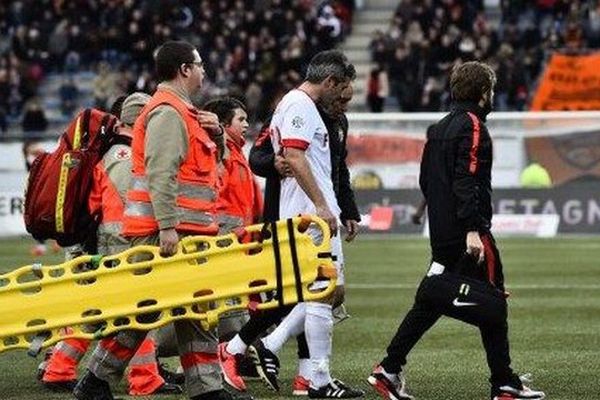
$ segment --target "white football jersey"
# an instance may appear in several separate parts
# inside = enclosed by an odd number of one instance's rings
[[[294,89],[287,93],[278,104],[270,124],[273,146],[276,154],[281,154],[283,147],[292,147],[305,150],[305,155],[317,184],[320,189],[331,212],[339,218],[341,212],[336,199],[331,176],[331,161],[328,131],[312,99],[304,92],[298,89]],[[316,209],[314,204],[302,189],[294,178],[284,178],[281,183],[280,208],[280,218],[287,218],[296,216],[300,214],[316,214]]]

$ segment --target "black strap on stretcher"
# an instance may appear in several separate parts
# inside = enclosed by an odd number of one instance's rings
[[[292,219],[287,219],[287,226],[290,244],[291,254],[294,271],[296,291],[298,302],[304,302],[302,288],[300,271],[297,253],[295,237],[295,231]]]
[[[275,261],[276,283],[277,286],[276,291],[279,304],[280,308],[284,306],[283,299],[282,269],[279,242],[276,222],[271,222],[270,224],[272,237],[274,257]]]

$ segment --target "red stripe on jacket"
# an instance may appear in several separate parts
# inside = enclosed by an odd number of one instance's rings
[[[473,125],[473,139],[470,151],[470,156],[469,171],[472,175],[476,172],[478,164],[478,160],[477,155],[478,150],[480,141],[480,125],[479,120],[475,114],[468,112],[468,114],[472,121]]]

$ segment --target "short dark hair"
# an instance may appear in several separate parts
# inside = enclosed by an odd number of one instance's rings
[[[311,83],[322,83],[327,77],[332,76],[336,82],[350,81],[356,79],[356,72],[355,67],[351,64],[346,56],[340,50],[328,50],[317,53],[310,61],[308,66],[305,80]]]
[[[168,41],[159,47],[156,53],[155,60],[156,72],[159,82],[170,80],[175,78],[181,65],[187,63],[191,63],[195,62],[193,53],[196,48],[188,42],[184,41]]]
[[[496,76],[492,68],[488,65],[484,63],[476,61],[471,61],[455,66],[452,71],[450,81],[450,86],[452,98],[457,101],[479,101],[483,94],[491,90],[496,85]]]
[[[214,112],[218,117],[220,123],[225,124],[230,124],[235,114],[235,109],[241,109],[245,112],[247,112],[246,106],[239,100],[235,98],[231,97],[225,97],[223,98],[215,99],[208,102],[202,107],[205,111]]]
[[[122,117],[121,116],[122,106],[124,101],[127,97],[127,95],[119,95],[115,100],[111,106],[110,111],[110,113],[118,118]]]

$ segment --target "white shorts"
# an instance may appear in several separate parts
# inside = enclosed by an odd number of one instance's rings
[[[336,286],[343,286],[345,283],[344,262],[344,258],[342,246],[341,233],[339,229],[338,230],[337,235],[330,239],[331,247],[331,252],[334,259],[333,262],[336,268],[337,278]],[[318,245],[323,239],[323,233],[320,229],[310,226],[307,232]],[[327,281],[323,281],[323,283],[316,282],[311,288],[323,288],[327,286]]]

